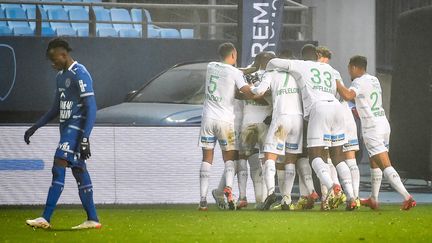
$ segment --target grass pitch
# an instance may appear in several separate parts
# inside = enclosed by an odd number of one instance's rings
[[[346,212],[341,209],[328,212],[322,212],[318,210],[289,212],[283,211],[274,211],[262,212],[249,209],[236,211],[221,211],[211,204],[208,212],[200,212],[196,210],[196,205],[163,205],[161,206],[112,207],[99,207],[98,211],[103,227],[99,230],[88,230],[74,231],[69,228],[80,223],[85,219],[85,212],[80,208],[67,208],[60,206],[54,214],[52,221],[53,228],[48,230],[33,229],[25,225],[25,219],[38,217],[41,213],[41,208],[30,209],[0,208],[0,217],[2,221],[0,228],[0,242],[7,242],[181,242],[357,242],[361,241],[372,242],[431,242],[432,234],[430,227],[432,220],[432,205],[420,205],[409,211],[400,211],[398,205],[382,205],[379,211],[375,211],[365,208],[352,212]]]

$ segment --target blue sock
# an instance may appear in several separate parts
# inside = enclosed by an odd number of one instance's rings
[[[87,214],[87,219],[90,220],[94,221],[99,222],[97,215],[96,210],[93,199],[93,191],[91,179],[89,174],[86,168],[72,168],[72,171],[78,185],[79,195],[82,205],[85,210]]]
[[[64,185],[66,168],[61,166],[54,165],[52,168],[52,173],[53,175],[52,180],[52,184],[49,190],[46,202],[45,208],[43,214],[43,218],[44,218],[49,222],[53,213],[54,210],[62,192]]]

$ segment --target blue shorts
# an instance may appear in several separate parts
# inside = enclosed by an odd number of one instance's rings
[[[55,153],[55,157],[61,159],[68,161],[68,167],[85,167],[85,160],[80,160],[79,146],[79,142],[82,135],[82,131],[74,128],[66,127],[60,130],[60,141],[58,145]]]

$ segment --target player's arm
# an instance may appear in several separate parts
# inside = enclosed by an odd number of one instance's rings
[[[356,96],[356,94],[355,90],[351,88],[349,89],[344,86],[341,82],[340,80],[336,80],[337,90],[340,95],[344,100],[349,101],[353,100]]]
[[[234,81],[236,86],[240,92],[236,92],[236,98],[239,99],[252,99],[256,96],[251,92],[251,87],[246,81],[242,73],[240,72],[236,72],[234,75]]]
[[[266,70],[279,70],[288,72],[291,68],[290,69],[292,61],[292,60],[283,59],[279,58],[275,58],[271,60],[267,63]]]
[[[59,115],[60,108],[59,106],[60,102],[59,93],[57,89],[56,91],[55,98],[53,103],[50,109],[31,127],[27,130],[26,131],[24,135],[24,141],[28,144],[30,144],[30,138],[36,131],[38,128],[42,127],[55,118]]]
[[[252,89],[252,93],[256,95],[255,99],[262,98],[264,96],[270,87],[271,81],[271,71],[270,71],[263,74],[260,84]]]
[[[77,74],[78,84],[80,92],[80,98],[81,96],[85,116],[86,116],[84,125],[83,129],[83,133],[80,142],[80,158],[84,160],[88,159],[91,155],[89,138],[94,125],[95,124],[97,107],[93,89],[92,84],[91,76],[87,73],[85,73],[80,70]]]

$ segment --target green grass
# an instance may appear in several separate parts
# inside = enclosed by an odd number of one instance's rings
[[[419,205],[411,211],[400,211],[397,205],[385,205],[378,211],[372,211],[366,208],[351,212],[340,210],[328,212],[321,212],[317,209],[310,211],[288,212],[275,211],[263,212],[251,210],[233,211],[219,211],[213,205],[208,212],[198,212],[195,205],[176,205],[171,206],[113,207],[101,207],[98,211],[103,227],[99,230],[70,231],[70,227],[80,223],[85,219],[85,213],[79,208],[69,208],[61,207],[56,211],[52,220],[53,228],[49,230],[33,229],[24,224],[24,219],[38,217],[41,212],[40,208],[34,209],[26,208],[22,209],[6,208],[0,208],[0,218],[2,222],[0,228],[0,242],[155,242],[288,242],[356,242],[360,241],[375,242],[431,242],[432,232],[430,228],[432,220],[432,205]]]

